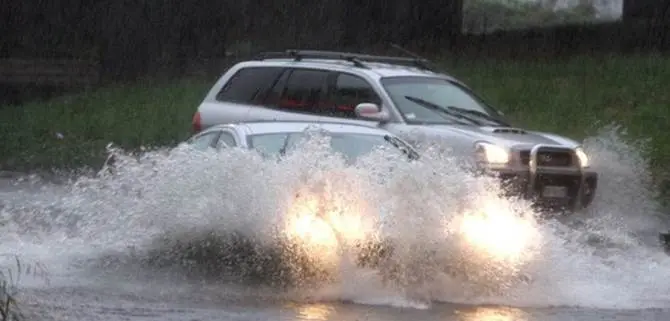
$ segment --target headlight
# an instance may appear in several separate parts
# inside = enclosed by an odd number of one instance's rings
[[[510,158],[510,154],[508,150],[502,147],[488,143],[479,142],[476,146],[476,152],[482,156],[484,161],[488,163],[495,164],[505,164],[509,162]]]
[[[575,149],[576,156],[577,156],[580,162],[581,167],[584,168],[589,167],[589,159],[585,152],[584,152],[583,148],[579,147]]]
[[[365,234],[364,221],[362,213],[366,212],[360,204],[350,199],[334,197],[322,197],[301,190],[300,197],[292,200],[288,213],[286,232],[290,238],[308,247],[324,247],[335,249],[341,246],[340,242],[350,243],[363,238]]]
[[[315,215],[301,215],[303,216],[293,218],[287,232],[291,235],[297,237],[300,242],[321,247],[333,246],[337,246],[338,241],[334,229],[325,220]]]
[[[468,243],[476,253],[482,254],[486,257],[501,261],[513,263],[522,263],[533,256],[538,245],[538,241],[541,235],[531,219],[523,217],[508,208],[499,200],[483,200],[477,208],[468,211],[456,219],[458,230],[464,236]]]

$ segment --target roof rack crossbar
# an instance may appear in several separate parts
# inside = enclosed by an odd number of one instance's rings
[[[369,69],[363,62],[374,62],[396,64],[411,64],[422,69],[431,70],[431,69],[428,65],[428,61],[424,59],[411,57],[380,56],[365,54],[331,51],[305,50],[299,50],[291,49],[283,52],[264,52],[256,56],[256,60],[287,58],[291,58],[297,61],[304,59],[323,59],[344,60],[352,62],[357,67]]]

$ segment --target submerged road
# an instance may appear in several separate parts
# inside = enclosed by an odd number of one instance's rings
[[[335,302],[278,302],[257,297],[245,297],[239,293],[227,293],[223,291],[212,293],[208,289],[195,285],[170,290],[166,289],[125,290],[105,288],[98,285],[89,287],[58,287],[26,290],[22,297],[23,310],[40,317],[35,320],[133,320],[190,320],[282,321],[316,320],[351,321],[490,321],[523,321],[610,320],[615,321],[670,320],[670,309],[619,310],[558,307],[550,308],[519,308],[499,306],[440,304],[435,304],[428,308],[405,306],[393,300],[378,300],[377,304],[362,304]],[[182,296],[178,300],[173,296]]]
[[[468,304],[435,303],[429,306],[411,303],[397,295],[380,291],[363,292],[353,284],[341,284],[329,294],[299,299],[283,296],[271,295],[265,290],[252,286],[217,284],[213,282],[177,281],[174,275],[165,275],[147,270],[99,267],[99,263],[64,261],[51,258],[45,264],[50,271],[50,283],[37,276],[27,276],[22,279],[17,296],[22,311],[33,320],[103,320],[107,321],[122,320],[138,321],[159,320],[190,320],[282,321],[286,320],[393,321],[524,321],[609,320],[613,321],[670,320],[670,296],[650,298],[646,300],[657,300],[653,308],[616,308],[561,307],[554,304],[520,307]],[[17,203],[18,198],[29,204],[43,186],[24,183],[17,185],[8,179],[0,179],[0,207],[5,219],[13,213],[3,205],[9,202]],[[17,253],[38,260],[54,248],[52,244],[60,242],[57,238],[27,239],[15,240],[21,236],[16,234],[13,238],[0,238],[0,249],[5,253],[13,253],[16,246],[34,242]],[[603,297],[627,296],[626,287],[599,290],[588,289],[597,296],[599,292]],[[582,284],[582,288],[574,287],[575,297],[579,296],[589,284]],[[652,281],[667,288],[668,278]],[[552,289],[548,287],[542,295],[552,297]]]
[[[535,320],[556,321],[578,320],[582,321],[597,320],[625,321],[632,320],[669,320],[670,311],[654,310],[625,311],[566,308],[522,309],[509,307],[485,306],[462,306],[447,304],[435,305],[428,309],[399,308],[389,306],[335,303],[303,303],[287,302],[283,303],[241,302],[236,304],[204,303],[197,302],[200,292],[194,290],[192,302],[171,302],[153,298],[142,298],[129,293],[122,296],[117,293],[97,292],[87,289],[52,289],[33,294],[42,297],[28,303],[30,310],[40,316],[39,320],[109,320],[181,320],[280,321],[322,320],[353,321],[365,320],[370,321],[529,321]]]

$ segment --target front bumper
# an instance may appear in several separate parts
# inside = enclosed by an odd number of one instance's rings
[[[522,197],[532,201],[535,206],[543,209],[575,211],[589,206],[594,198],[598,183],[598,174],[588,168],[582,168],[573,150],[563,147],[547,145],[536,145],[529,151],[516,153],[509,165],[496,167],[487,166],[485,172],[500,178],[503,191],[506,196]]]

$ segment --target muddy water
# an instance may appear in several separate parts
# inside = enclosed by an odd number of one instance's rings
[[[5,178],[0,183],[0,253],[20,256],[22,267],[16,290],[22,312],[40,320],[469,320],[670,320],[670,260],[656,243],[656,234],[668,228],[656,202],[638,145],[624,143],[615,130],[609,129],[585,141],[585,146],[601,176],[598,199],[591,208],[569,220],[539,223],[522,201],[498,199],[485,188],[488,182],[468,178],[464,173],[455,172],[447,159],[427,157],[429,165],[410,165],[375,156],[351,167],[314,145],[283,163],[270,162],[244,152],[195,158],[185,153],[161,151],[147,154],[141,161],[121,153],[114,169],[95,176],[80,176],[55,183],[27,179],[17,182]],[[498,262],[498,266],[468,265],[479,277],[467,279],[424,268],[423,258],[408,248],[395,258],[409,273],[419,274],[426,283],[392,287],[382,282],[378,270],[347,266],[345,252],[338,252],[335,278],[308,288],[281,288],[241,279],[223,270],[205,273],[196,265],[212,263],[211,257],[193,263],[174,253],[174,245],[206,231],[220,237],[233,229],[252,235],[260,243],[271,241],[289,213],[287,202],[292,192],[307,186],[350,204],[368,204],[353,211],[365,219],[383,211],[392,224],[385,230],[400,246],[411,243],[467,265],[480,251],[435,228],[441,221],[461,218],[464,200],[470,204],[494,204],[497,210],[523,212],[524,222],[513,222],[515,231],[525,236],[526,251],[513,259]],[[484,291],[512,270],[527,276],[527,282],[505,283],[500,292]],[[2,256],[3,267],[17,271],[12,256]],[[170,264],[147,264],[158,255]],[[378,227],[359,227],[366,234],[376,234]]]

